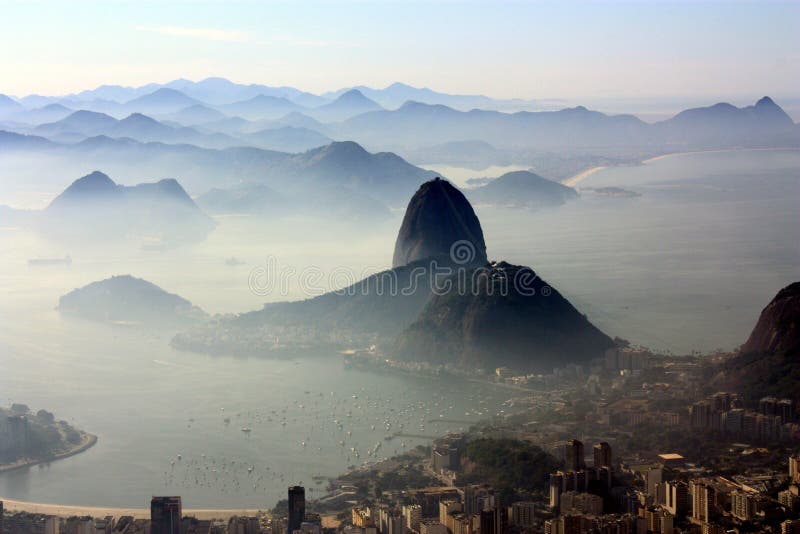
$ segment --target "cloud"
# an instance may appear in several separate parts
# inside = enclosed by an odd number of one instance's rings
[[[204,28],[172,26],[161,26],[151,27],[137,27],[137,30],[147,32],[171,36],[185,37],[215,41],[236,42],[243,43],[255,41],[249,33],[238,30],[231,30],[212,28]]]

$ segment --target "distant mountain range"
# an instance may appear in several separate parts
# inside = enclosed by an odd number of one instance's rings
[[[135,140],[193,144],[206,147],[253,146],[275,150],[305,150],[324,138],[337,141],[352,140],[372,150],[400,152],[416,162],[450,164],[469,167],[517,163],[534,152],[588,153],[611,157],[646,151],[650,153],[732,147],[800,147],[800,128],[769,96],[741,109],[726,103],[686,110],[667,120],[649,124],[632,115],[609,115],[580,106],[556,111],[531,111],[530,100],[497,100],[477,95],[450,95],[397,83],[380,90],[359,86],[317,96],[291,88],[236,84],[217,77],[197,82],[182,80],[133,88],[106,86],[63,97],[28,96],[16,100],[8,97],[0,98],[0,129],[27,134],[33,133],[64,142],[80,142],[80,135],[129,136]],[[155,126],[130,131],[123,125],[110,132],[89,121],[86,112],[100,113],[118,120],[144,115],[171,129],[155,131]],[[298,140],[294,131],[273,132],[268,136],[249,135],[264,130],[274,130],[288,126],[307,129],[307,139]],[[53,126],[69,118],[66,114],[73,111],[88,123]],[[291,141],[281,141],[281,136],[295,136]]]

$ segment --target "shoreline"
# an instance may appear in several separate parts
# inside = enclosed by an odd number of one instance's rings
[[[81,516],[104,517],[110,515],[116,518],[127,515],[132,516],[136,519],[150,519],[150,508],[101,507],[37,503],[8,499],[0,497],[0,501],[4,503],[4,509],[9,512],[18,511],[62,517]],[[183,515],[196,517],[198,519],[229,519],[230,517],[243,515],[252,516],[259,514],[266,513],[266,510],[250,509],[183,509]]]
[[[798,151],[800,148],[786,147],[779,147],[771,148],[767,147],[747,148],[732,148],[703,150],[676,152],[672,152],[650,157],[639,162],[639,165],[644,165],[668,158],[688,155],[718,153],[760,151]],[[565,186],[574,187],[591,175],[603,169],[617,167],[615,166],[604,166],[602,165],[589,168],[579,172],[567,178],[563,179],[560,183]],[[619,165],[623,167],[628,165]]]
[[[586,178],[592,174],[599,171],[607,168],[607,166],[601,165],[602,166],[597,166],[586,169],[572,176],[561,181],[561,185],[562,184],[569,187],[574,187]]]
[[[84,433],[81,443],[75,447],[67,451],[57,454],[50,458],[42,459],[32,459],[18,463],[0,466],[0,474],[18,470],[37,465],[44,464],[63,459],[79,454],[86,451],[97,443],[98,439],[96,435],[88,433]]]

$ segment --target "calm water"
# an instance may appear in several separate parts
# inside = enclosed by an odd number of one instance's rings
[[[345,370],[338,357],[281,361],[206,356],[172,351],[167,344],[170,335],[63,318],[53,309],[59,296],[75,287],[116,274],[129,273],[152,281],[215,313],[256,309],[263,301],[304,296],[294,284],[284,295],[255,296],[248,286],[248,272],[274,255],[281,266],[302,267],[313,264],[324,272],[343,266],[356,274],[388,267],[399,217],[367,231],[323,221],[293,221],[277,224],[225,218],[205,243],[179,251],[147,254],[130,248],[97,248],[49,242],[18,229],[0,229],[0,400],[44,408],[101,437],[98,445],[85,453],[46,466],[0,475],[0,497],[63,504],[145,506],[151,493],[183,494],[186,507],[233,507],[270,506],[295,482],[316,490],[313,475],[334,475],[371,457],[366,454],[379,443],[378,458],[428,440],[420,438],[382,439],[403,425],[409,434],[435,435],[498,411],[508,394],[471,385]],[[800,278],[800,246],[797,202],[800,197],[800,153],[775,151],[705,154],[668,158],[644,166],[606,170],[587,178],[582,187],[617,186],[643,193],[639,198],[605,198],[587,194],[565,206],[540,212],[480,210],[491,258],[532,266],[609,334],[672,351],[730,349],[743,342],[762,308],[781,287]],[[69,254],[74,258],[70,267],[28,268],[27,258]],[[234,268],[224,264],[233,255],[245,263]]]

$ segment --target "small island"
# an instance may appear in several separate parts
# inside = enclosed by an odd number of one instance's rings
[[[68,457],[86,450],[94,445],[97,440],[96,436],[75,428],[65,421],[56,419],[52,413],[43,409],[33,413],[26,404],[13,404],[10,408],[0,408],[0,473]]]

